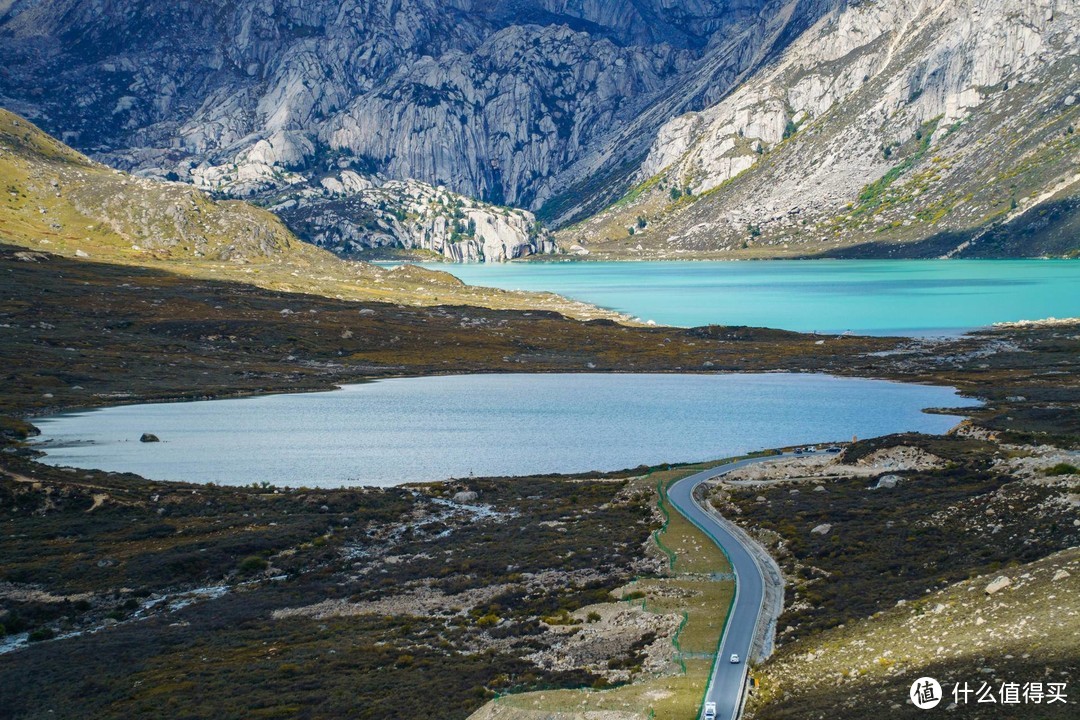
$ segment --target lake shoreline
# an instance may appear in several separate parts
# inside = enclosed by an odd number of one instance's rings
[[[819,263],[784,259],[747,262],[727,260],[704,261],[676,260],[632,262],[606,261],[576,263],[419,264],[426,268],[449,273],[467,284],[530,292],[548,291],[634,318],[638,321],[683,328],[712,324],[775,328],[827,336],[847,332],[863,336],[954,337],[1002,322],[1033,321],[1043,317],[1080,315],[1080,303],[1070,289],[1080,282],[1080,262],[1073,260],[829,260]]]
[[[698,462],[748,451],[910,431],[943,433],[967,417],[977,404],[963,400],[953,388],[811,373],[763,373],[728,374],[644,373],[497,373],[381,379],[373,383],[350,384],[326,393],[293,393],[182,404],[153,403],[49,416],[37,421],[43,435],[29,447],[46,451],[45,464],[136,473],[154,479],[243,485],[256,480],[324,487],[438,481],[469,476],[506,477],[616,470],[673,461]],[[146,432],[161,438],[162,444],[143,445],[134,441]],[[940,410],[944,404],[956,408],[951,414]]]
[[[374,379],[492,373],[725,373],[786,372],[817,373],[954,387],[963,395],[989,404],[973,416],[1044,433],[1035,400],[1019,400],[1032,373],[1059,372],[1062,362],[1074,362],[1076,357],[1045,354],[1071,326],[1037,325],[992,328],[941,341],[855,336],[814,336],[787,331],[740,327],[630,327],[604,321],[578,322],[545,312],[496,311],[461,307],[412,308],[385,304],[364,304],[262,290],[232,283],[195,282],[154,271],[92,264],[55,257],[45,264],[21,263],[4,256],[0,264],[42,290],[31,318],[50,316],[50,345],[12,325],[1,353],[14,378],[0,395],[0,442],[15,452],[34,428],[26,420],[57,412],[136,404],[321,391]],[[131,309],[111,322],[124,328],[122,333],[101,324],[94,316],[114,311],[118,302]],[[208,335],[205,318],[185,308],[184,303],[219,307]],[[105,342],[81,343],[73,354],[64,345],[104,334]],[[146,289],[153,291],[162,309],[142,303]],[[230,335],[252,327],[260,329],[251,339]],[[1061,385],[1064,377],[1042,374],[1041,382]],[[977,358],[1001,356],[989,369]],[[1014,407],[1026,418],[1006,421]],[[109,291],[98,296],[89,290],[105,284]],[[1025,351],[1002,353],[1015,345]],[[283,306],[302,312],[283,314]],[[160,346],[160,355],[146,355]]]

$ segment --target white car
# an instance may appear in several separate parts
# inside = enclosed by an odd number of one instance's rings
[[[730,663],[734,664],[738,664],[740,661],[740,657],[736,654],[732,654],[730,657]]]
[[[704,706],[702,717],[702,720],[715,720],[717,715],[717,708],[715,702],[707,702]]]

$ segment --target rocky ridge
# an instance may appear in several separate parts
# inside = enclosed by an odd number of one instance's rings
[[[46,3],[9,3],[0,17],[5,63],[10,69],[0,86],[5,105],[28,112],[69,141],[122,168],[177,172],[184,179],[202,174],[206,168],[251,162],[288,170],[298,168],[326,153],[346,156],[361,170],[397,179],[414,178],[498,203],[532,206],[557,191],[560,172],[674,83],[691,66],[715,32],[751,20],[761,2],[741,3],[735,12],[715,0],[701,0],[675,7],[656,1],[577,3],[531,0],[504,5],[480,0],[292,3],[282,0],[237,3],[211,2],[184,9],[146,4],[133,10],[121,3],[60,0]]]
[[[545,206],[550,219],[572,217],[617,192],[626,180],[627,158],[643,157],[658,127],[675,113],[702,108],[720,98],[741,78],[837,0],[699,0],[675,5],[662,0],[574,3],[557,0],[523,0],[507,4],[484,0],[297,3],[279,0],[226,3],[222,0],[181,7],[148,2],[134,8],[122,3],[57,0],[39,3],[13,2],[0,6],[1,105],[25,115],[101,161],[122,169],[187,181],[239,198],[304,182],[316,187],[327,160],[366,177],[421,181],[488,202],[535,209]]]
[[[1075,252],[1080,213],[1076,88],[1078,17],[1067,0],[736,0],[596,2],[454,0],[312,2],[215,0],[181,8],[146,2],[135,8],[110,0],[51,0],[0,4],[0,104],[21,113],[103,162],[144,175],[186,181],[217,194],[279,205],[283,192],[315,206],[311,239],[333,248],[415,247],[455,259],[502,259],[546,252],[550,241],[513,222],[493,238],[452,240],[425,217],[413,224],[391,221],[421,195],[452,193],[491,204],[476,207],[495,217],[503,204],[529,209],[555,228],[594,217],[561,233],[560,244],[611,258],[840,255],[917,256],[1067,255]],[[346,172],[382,188],[381,194],[349,189]],[[347,203],[335,189],[318,201],[329,176],[346,190]]]
[[[1080,182],[1075,50],[1080,22],[1074,5],[1053,0],[959,0],[937,4],[919,0],[872,0],[847,4],[817,21],[774,61],[708,110],[681,115],[663,126],[636,175],[639,187],[607,212],[566,232],[565,239],[601,253],[636,256],[695,254],[779,254],[838,253],[855,244],[862,253],[940,255],[1067,253],[1077,247],[1070,229]],[[1004,226],[1029,236],[1023,241],[995,231]]]

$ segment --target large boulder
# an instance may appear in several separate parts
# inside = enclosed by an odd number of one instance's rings
[[[868,489],[874,490],[879,489],[891,489],[895,488],[902,478],[897,475],[890,474],[880,477],[876,485],[875,485]]]
[[[988,596],[996,593],[1011,585],[1012,583],[1010,578],[1004,575],[996,578],[985,587],[985,592]]]

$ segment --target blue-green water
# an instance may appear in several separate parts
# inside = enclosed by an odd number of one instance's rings
[[[999,322],[1080,316],[1080,260],[822,261],[559,263],[528,263],[425,266],[454,274],[467,283],[510,289],[554,292],[662,324],[684,326],[715,324],[761,326],[808,332],[917,335],[949,335]]]
[[[46,463],[136,473],[152,479],[245,484],[264,481],[292,486],[387,485],[470,476],[497,476],[618,469],[662,462],[707,460],[764,448],[874,436],[904,431],[944,432],[958,421],[958,417],[923,413],[922,408],[972,405],[949,388],[800,374],[700,375],[641,375],[549,374],[545,375],[486,375],[392,379],[345,387],[341,391],[186,403],[125,406],[39,419]],[[158,434],[161,443],[139,443],[143,432]]]

